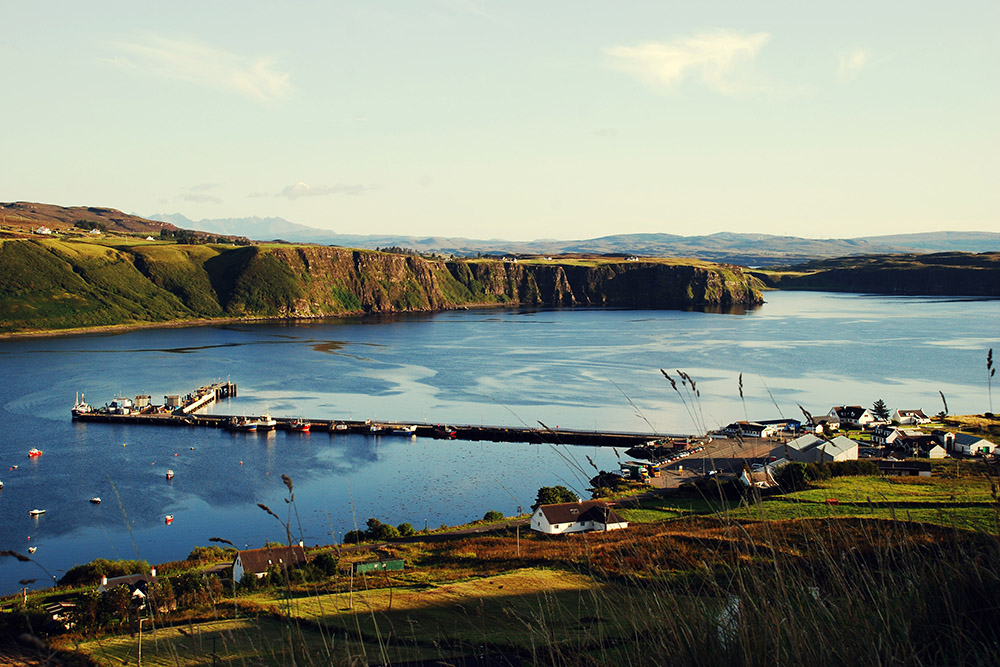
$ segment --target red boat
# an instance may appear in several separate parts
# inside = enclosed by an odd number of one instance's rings
[[[36,448],[33,448],[29,450],[28,455],[30,458],[35,458],[40,456],[44,453],[40,450]]]
[[[289,423],[290,430],[294,432],[309,432],[311,428],[311,423],[307,421],[300,419],[296,419]]]
[[[440,439],[455,439],[457,436],[457,430],[449,426],[443,425],[438,425],[434,428],[433,437]]]

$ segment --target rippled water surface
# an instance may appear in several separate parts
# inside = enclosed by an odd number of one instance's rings
[[[883,398],[890,406],[940,411],[942,391],[953,413],[987,411],[985,360],[988,347],[1000,348],[999,302],[772,292],[765,306],[742,315],[630,310],[462,311],[371,320],[181,328],[0,342],[0,548],[25,552],[34,544],[36,564],[0,558],[0,594],[18,590],[20,579],[37,579],[36,588],[74,564],[97,558],[144,558],[152,562],[180,559],[215,535],[252,548],[285,537],[283,526],[256,506],[266,503],[308,544],[329,543],[370,517],[420,528],[465,522],[496,508],[508,515],[531,504],[538,486],[564,483],[584,495],[591,460],[602,469],[617,468],[616,452],[608,449],[316,434],[235,434],[217,430],[73,423],[68,412],[78,391],[94,405],[115,396],[182,394],[221,377],[238,383],[239,396],[210,409],[221,414],[253,414],[267,409],[279,416],[526,425],[685,433],[739,419],[802,415],[798,406],[823,414],[834,404],[864,404]],[[700,397],[677,395],[659,371],[685,370],[696,382]],[[284,472],[295,482],[295,506],[285,504]],[[39,459],[27,459],[31,446],[45,451]],[[34,507],[48,510],[41,518],[28,517]],[[738,374],[743,373],[744,402],[739,399]]]

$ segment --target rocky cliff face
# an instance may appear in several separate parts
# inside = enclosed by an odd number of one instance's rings
[[[323,247],[290,247],[259,250],[258,262],[275,260],[291,269],[302,292],[286,295],[287,315],[305,317],[354,312],[377,312],[438,309],[474,305],[610,306],[645,308],[677,308],[695,306],[750,306],[762,303],[758,281],[736,267],[703,265],[675,265],[652,262],[601,263],[593,266],[554,263],[534,264],[491,260],[459,261],[428,260],[412,256]]]
[[[318,246],[238,247],[158,244],[109,247],[75,241],[17,240],[0,242],[0,314],[0,331],[42,330],[221,317],[319,317],[352,314],[431,310],[484,305],[601,306],[659,308],[752,306],[761,303],[760,282],[736,267],[703,263],[677,264],[662,262],[506,262],[495,260],[444,261],[401,254]]]

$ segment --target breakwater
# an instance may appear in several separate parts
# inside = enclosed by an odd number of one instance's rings
[[[311,432],[323,432],[332,434],[351,433],[375,436],[411,436],[474,441],[542,443],[602,446],[628,448],[655,440],[674,439],[687,441],[697,439],[684,434],[663,434],[554,428],[540,428],[461,424],[446,424],[381,421],[374,423],[368,420],[304,419],[309,423]],[[241,415],[151,414],[136,414],[124,415],[93,412],[76,416],[77,421],[100,423],[121,423],[145,425],[188,427],[230,428],[234,420],[240,419]],[[291,432],[297,419],[275,417],[273,430]]]
[[[513,442],[584,445],[628,448],[656,441],[693,441],[698,438],[685,434],[670,434],[553,428],[543,425],[536,427],[512,427],[508,426],[360,420],[287,418],[266,416],[249,418],[245,415],[196,414],[200,410],[218,400],[237,396],[237,385],[229,380],[200,387],[185,396],[167,395],[163,405],[151,405],[147,397],[137,396],[135,401],[118,397],[109,404],[96,409],[79,402],[72,410],[73,419],[82,422],[187,427],[224,428],[239,431],[248,431],[247,424],[255,424],[254,431],[325,432],[333,435],[350,433],[374,436],[426,437],[472,441]]]

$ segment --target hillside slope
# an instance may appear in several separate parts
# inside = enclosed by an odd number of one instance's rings
[[[752,273],[769,286],[784,290],[806,290],[908,295],[1000,297],[1000,253],[967,253],[949,252],[920,255],[881,255],[822,260],[791,266],[773,267]]]
[[[318,246],[257,246],[145,244],[100,245],[95,243],[49,239],[13,239],[0,242],[0,332],[55,330],[121,324],[153,323],[212,318],[315,317],[382,312],[434,310],[477,305],[602,306],[657,308],[752,306],[761,302],[758,281],[736,267],[698,262],[636,261],[508,262],[493,260],[446,261],[401,254]]]

